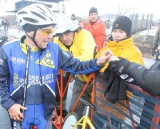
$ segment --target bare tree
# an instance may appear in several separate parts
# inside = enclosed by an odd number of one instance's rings
[[[132,5],[131,6],[131,2],[130,4],[126,3],[121,3],[123,4],[119,4],[117,7],[117,16],[123,15],[127,15],[126,14],[135,12],[136,8]]]

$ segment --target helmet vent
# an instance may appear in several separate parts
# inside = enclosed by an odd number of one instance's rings
[[[53,19],[49,17],[52,22],[53,20]]]
[[[26,14],[28,13],[24,11],[20,11],[18,14],[18,15],[22,14]]]
[[[45,17],[46,15],[46,13],[45,13],[41,11],[40,11]]]
[[[38,21],[34,19],[26,17],[23,18],[23,19],[29,22],[34,23],[38,23]]]
[[[45,20],[46,20],[46,18],[39,14],[35,12],[31,11],[33,14]]]
[[[21,23],[23,21],[21,20],[18,22]]]
[[[47,8],[47,9],[50,13],[51,14],[54,12],[51,12],[51,10]]]
[[[45,12],[41,7],[37,6],[35,7],[39,8],[42,12]]]

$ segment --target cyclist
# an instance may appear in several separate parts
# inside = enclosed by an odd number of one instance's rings
[[[6,18],[2,20],[2,23],[5,33],[8,31],[8,26],[10,25],[8,20],[6,19],[8,18]]]
[[[53,107],[55,103],[55,85],[57,73],[58,69],[60,68],[73,73],[78,73],[80,74],[89,73],[100,69],[103,64],[107,62],[112,54],[110,51],[105,51],[99,59],[94,59],[87,62],[80,62],[80,59],[73,58],[72,54],[66,52],[61,49],[57,44],[48,42],[48,40],[52,37],[53,27],[56,24],[54,15],[51,9],[43,4],[34,3],[23,8],[16,13],[18,20],[19,25],[23,28],[25,32],[25,36],[20,39],[4,45],[0,49],[0,85],[0,93],[1,103],[4,108],[7,109],[9,114],[12,121],[12,128],[17,129],[23,128],[28,129],[34,125],[39,129],[47,129],[52,128],[51,120],[51,116],[53,112]]]
[[[81,60],[82,61],[93,59],[94,54],[94,50],[96,46],[95,42],[91,33],[86,30],[82,29],[81,28],[81,27],[73,23],[70,18],[66,15],[65,14],[61,14],[57,19],[57,28],[54,33],[54,42],[58,43],[60,47],[64,50],[73,54],[73,56]],[[73,92],[69,109],[70,113],[71,112],[76,102],[88,79],[88,76],[90,75],[76,75],[76,76],[72,92]],[[83,110],[83,108],[86,106],[81,102],[79,102],[75,110],[74,110],[78,115],[80,117],[82,116]],[[84,99],[88,99],[88,97],[92,90],[92,86],[93,85],[89,84],[83,96]],[[69,74],[65,74],[64,80],[69,80],[68,79]],[[64,85],[63,85],[65,88],[67,81],[65,81]],[[66,97],[64,97],[64,102],[66,99]]]

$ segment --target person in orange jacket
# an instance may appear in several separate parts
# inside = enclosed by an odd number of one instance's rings
[[[84,29],[88,30],[93,36],[95,41],[98,48],[98,51],[103,48],[105,40],[106,40],[106,30],[105,25],[102,20],[98,17],[98,12],[97,8],[93,7],[89,10],[89,19],[86,23],[84,27]]]

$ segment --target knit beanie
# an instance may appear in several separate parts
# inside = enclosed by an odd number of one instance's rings
[[[127,36],[131,36],[132,24],[131,20],[127,17],[125,16],[121,16],[117,17],[113,23],[112,27],[112,31],[115,29],[120,29],[124,31],[125,33],[126,31]]]
[[[93,7],[89,10],[89,15],[92,13],[97,13],[98,16],[98,12],[97,8]]]

